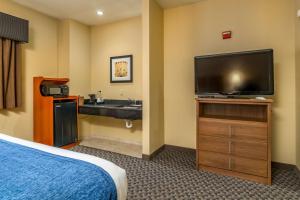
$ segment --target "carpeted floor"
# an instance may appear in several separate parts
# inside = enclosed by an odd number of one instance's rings
[[[151,161],[146,161],[141,159],[104,151],[81,146],[76,146],[71,150],[92,155],[106,159],[115,163],[126,170],[128,178],[128,200],[141,200],[146,199],[157,200],[180,199],[184,200],[203,199],[265,199],[300,200],[300,181],[293,170],[272,169],[273,182],[272,186],[267,186],[230,177],[221,176],[206,172],[195,170],[195,154],[192,152],[183,152],[175,150],[165,150]]]

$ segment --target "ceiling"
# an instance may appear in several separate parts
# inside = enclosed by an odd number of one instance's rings
[[[188,4],[195,3],[203,0],[157,0],[158,3],[164,8],[170,8],[179,6]]]
[[[88,25],[95,25],[107,23],[141,15],[142,9],[142,0],[12,0],[15,2],[24,6],[40,12],[53,17],[60,19],[72,19]],[[177,6],[197,2],[202,0],[157,0],[160,5],[164,8],[176,7]],[[103,16],[96,15],[97,10],[100,10],[104,12]]]
[[[108,23],[114,21],[118,21],[118,20],[132,17],[137,16],[141,14],[142,4],[142,0],[12,0],[17,3],[35,10],[53,17],[61,19],[72,19],[88,25],[92,25]],[[97,10],[100,10],[104,12],[103,16],[96,15]]]

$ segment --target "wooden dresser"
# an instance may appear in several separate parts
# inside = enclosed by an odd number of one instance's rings
[[[271,112],[272,100],[238,99],[220,99],[196,98],[197,118],[197,157],[196,161],[197,169],[201,169],[225,175],[233,176],[266,184],[271,184]]]

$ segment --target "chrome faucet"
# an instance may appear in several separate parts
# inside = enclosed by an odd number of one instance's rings
[[[136,100],[129,98],[128,97],[128,101],[129,105],[134,104],[136,104]]]

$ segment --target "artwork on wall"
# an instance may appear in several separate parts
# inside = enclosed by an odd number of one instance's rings
[[[113,83],[124,83],[133,82],[133,65],[132,61],[133,57],[132,55],[126,55],[122,56],[110,57],[110,82]]]

